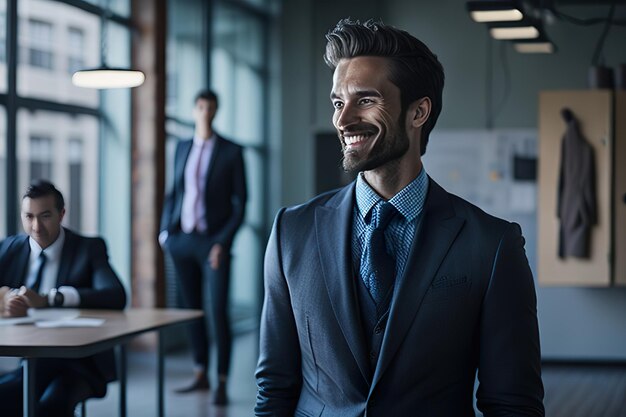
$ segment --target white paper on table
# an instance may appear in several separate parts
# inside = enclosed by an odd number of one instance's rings
[[[10,317],[6,318],[0,318],[0,326],[8,325],[27,324],[32,323],[36,320],[35,319],[31,317]]]
[[[54,320],[38,321],[34,323],[38,327],[46,328],[65,327],[98,327],[102,325],[105,321],[105,319],[95,318],[78,317],[78,318],[69,319],[65,320]]]
[[[42,309],[29,308],[27,311],[28,316],[34,319],[34,321],[65,321],[76,318],[80,317],[80,310],[71,308],[40,308]]]

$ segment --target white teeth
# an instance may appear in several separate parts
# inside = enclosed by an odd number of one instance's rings
[[[368,137],[365,135],[357,135],[353,136],[344,136],[344,140],[347,146],[348,145],[352,145],[359,142],[363,141]]]

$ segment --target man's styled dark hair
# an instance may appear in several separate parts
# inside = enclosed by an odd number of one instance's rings
[[[219,105],[218,98],[217,94],[213,91],[209,89],[205,89],[198,92],[195,98],[194,103],[195,103],[200,99],[208,100],[209,101],[214,101],[217,108]]]
[[[32,182],[27,189],[22,199],[27,198],[35,199],[51,195],[55,197],[55,208],[60,212],[64,209],[65,205],[63,196],[59,190],[51,183],[47,181],[39,179]]]
[[[400,89],[401,97],[402,115],[406,112],[410,104],[423,97],[429,97],[432,104],[431,112],[422,130],[421,147],[420,152],[424,155],[430,134],[442,109],[442,94],[444,82],[444,72],[441,63],[425,44],[407,32],[370,19],[363,23],[346,18],[339,21],[335,27],[326,34],[327,43],[324,58],[325,63],[334,71],[341,59],[362,56],[375,56],[387,58],[391,62],[389,80]]]

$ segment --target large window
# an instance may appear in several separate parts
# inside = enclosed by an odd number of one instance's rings
[[[170,187],[175,145],[178,140],[190,138],[193,133],[192,111],[195,95],[200,89],[210,87],[219,95],[219,107],[215,122],[215,130],[220,134],[244,146],[248,191],[248,203],[244,223],[237,235],[233,247],[233,263],[231,291],[232,311],[236,329],[243,329],[257,324],[262,292],[262,257],[267,237],[266,213],[267,195],[264,191],[267,183],[268,114],[267,110],[268,56],[265,52],[272,11],[275,0],[219,1],[188,0],[184,2],[169,0],[168,5],[167,77],[168,85],[166,109],[168,141],[166,149],[166,184]],[[175,294],[175,281],[172,277],[173,271],[166,258],[166,283],[169,287],[167,294]],[[170,300],[169,305],[176,301]]]
[[[248,186],[248,206],[246,212],[246,219],[234,243],[234,257],[232,280],[234,289],[232,293],[233,304],[243,313],[248,310],[252,313],[258,310],[263,253],[265,248],[265,222],[267,202],[264,185],[266,181],[265,159],[266,155],[266,130],[267,116],[265,112],[266,56],[266,30],[265,20],[245,9],[232,5],[227,2],[218,2],[214,8],[213,27],[213,47],[211,51],[211,82],[220,97],[220,109],[215,119],[216,130],[245,146],[246,175]]]
[[[216,116],[216,130],[244,146],[248,191],[248,202],[245,221],[234,242],[233,283],[232,299],[236,315],[240,317],[254,317],[260,309],[260,296],[262,292],[262,261],[266,241],[267,195],[265,187],[267,183],[267,159],[269,114],[266,109],[268,76],[267,47],[270,13],[262,7],[271,2],[261,1],[254,2],[256,7],[246,6],[238,2],[223,1],[217,2],[213,10],[213,20],[211,64],[211,83],[220,98],[220,108]]]
[[[31,179],[48,178],[62,191],[66,201],[65,226],[85,235],[101,235],[107,240],[111,262],[123,280],[128,283],[130,274],[130,90],[103,91],[74,87],[71,82],[71,75],[75,70],[100,66],[100,55],[105,51],[107,60],[113,66],[130,67],[130,21],[127,17],[130,0],[110,0],[112,14],[98,8],[107,4],[80,0],[9,0],[18,7],[16,19],[7,8],[7,0],[0,0],[0,20],[11,36],[0,35],[0,41],[11,39],[15,45],[3,45],[6,60],[0,59],[0,105],[4,105],[0,114],[0,202],[2,217],[0,221],[0,238],[21,231],[19,207],[22,195]],[[108,31],[102,31],[102,21],[105,14]],[[107,43],[101,42],[100,33],[107,33]],[[116,45],[103,51],[102,44]]]

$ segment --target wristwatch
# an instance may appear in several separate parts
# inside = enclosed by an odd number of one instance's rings
[[[48,301],[50,306],[53,307],[59,307],[63,306],[64,302],[64,294],[54,287],[50,292],[48,296]]]

